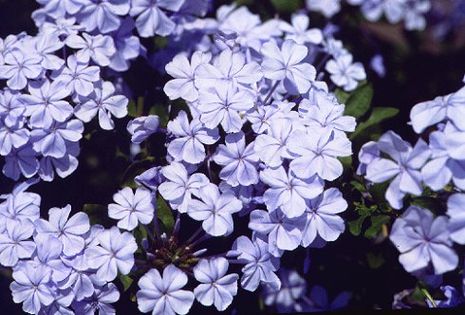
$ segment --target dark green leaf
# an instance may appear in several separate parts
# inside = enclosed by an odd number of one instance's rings
[[[354,235],[355,236],[359,236],[361,232],[362,226],[367,216],[361,216],[357,219],[349,222],[348,223],[350,233]]]
[[[157,200],[157,215],[163,226],[165,232],[169,233],[172,231],[174,224],[174,220],[173,213],[171,209],[166,202],[162,197],[158,197]]]
[[[272,3],[275,8],[278,12],[293,12],[299,9],[302,5],[302,1],[300,0],[271,0]]]
[[[380,123],[397,115],[400,111],[396,108],[390,107],[375,107],[367,121],[363,122],[359,124],[354,132],[350,137],[350,139],[354,139],[364,131],[369,128],[374,126]]]
[[[350,96],[345,103],[346,105],[345,111],[345,115],[354,116],[352,117],[358,118],[362,117],[369,109],[372,101],[373,95],[373,89],[370,84],[364,84],[355,90]]]
[[[364,236],[368,238],[373,238],[377,236],[380,232],[382,228],[383,225],[388,223],[390,221],[390,217],[386,215],[379,215],[371,217],[371,226],[365,231]]]
[[[354,189],[362,193],[362,192],[366,192],[366,190],[365,186],[361,183],[355,180],[351,181],[350,183]]]
[[[162,105],[155,105],[150,108],[149,113],[151,115],[156,115],[159,117],[160,121],[160,126],[162,127],[166,127],[168,123],[169,119],[169,114],[166,107]]]
[[[131,286],[133,282],[133,279],[127,275],[121,275],[120,274],[119,279],[123,285],[124,292],[128,290]]]
[[[339,103],[344,104],[346,103],[349,98],[351,94],[339,88],[337,88],[334,93]]]

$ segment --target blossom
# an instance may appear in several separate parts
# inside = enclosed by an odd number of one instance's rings
[[[79,103],[74,110],[75,116],[84,122],[88,122],[98,114],[99,124],[102,129],[109,130],[114,129],[114,123],[111,117],[111,114],[117,118],[122,118],[126,116],[128,112],[127,108],[128,100],[124,95],[115,95],[115,87],[111,82],[105,81],[100,84],[102,85],[97,85],[92,93],[86,97],[79,97]]]
[[[131,135],[131,142],[136,143],[134,144],[139,144],[146,140],[147,138],[158,130],[160,122],[158,116],[154,115],[147,116],[142,116],[130,121],[127,126],[127,130]]]
[[[137,30],[141,37],[151,37],[157,34],[157,35],[166,36],[172,33],[175,27],[175,23],[160,9],[164,9],[176,12],[180,9],[184,2],[184,0],[161,0],[156,1],[146,0],[133,0],[130,12],[130,16],[137,16],[136,23]]]
[[[240,52],[233,52],[230,48],[225,48],[214,61],[213,65],[206,62],[199,65],[196,70],[195,84],[200,89],[206,90],[210,87],[219,84],[224,84],[228,86],[231,86],[240,90],[258,82],[263,77],[259,64],[254,61],[246,61],[246,56]]]
[[[288,144],[290,152],[299,156],[290,162],[290,168],[299,178],[309,178],[315,174],[323,179],[331,181],[342,175],[343,169],[341,162],[336,157],[348,156],[352,154],[351,143],[345,135],[329,130],[315,134],[314,136],[309,136],[307,132],[297,130],[290,138]]]
[[[38,194],[24,191],[34,182],[27,181],[16,186],[11,194],[5,196],[1,196],[0,199],[5,199],[5,201],[0,204],[0,231],[4,231],[7,225],[14,224],[21,224],[26,221],[33,222],[40,217],[40,211],[39,207],[41,202],[41,198]]]
[[[209,180],[204,174],[196,173],[189,176],[188,172],[183,164],[176,162],[174,162],[169,165],[162,168],[161,172],[166,179],[166,180],[159,185],[158,189],[162,197],[170,202],[171,207],[181,213],[186,213],[191,205],[192,197],[193,193],[197,197],[200,189],[208,184]]]
[[[110,0],[102,1],[96,0],[86,1],[86,2],[80,12],[80,23],[85,27],[87,32],[93,31],[98,28],[103,34],[105,34],[115,30],[120,26],[121,22],[119,16],[127,15],[130,9],[130,4],[128,0]]]
[[[33,128],[48,128],[55,122],[64,122],[73,114],[73,108],[65,98],[69,96],[71,92],[64,82],[58,81],[51,82],[46,79],[39,81],[34,81],[29,84],[28,89],[30,95],[24,94],[19,97],[20,101],[25,105],[25,115],[30,117],[30,123]]]
[[[27,221],[23,223],[9,224],[6,227],[6,232],[0,234],[0,264],[7,267],[11,267],[16,265],[20,259],[30,258],[35,250],[35,243],[29,239],[32,235],[34,231],[34,228],[31,223]]]
[[[144,313],[150,312],[154,315],[156,314],[165,315],[179,314],[183,315],[188,313],[194,301],[194,293],[181,289],[187,284],[188,279],[185,273],[171,264],[164,268],[162,276],[157,269],[150,269],[138,282],[140,289],[136,295],[139,310]]]
[[[14,282],[11,283],[10,288],[12,292],[13,300],[16,303],[23,303],[23,309],[26,313],[37,314],[43,306],[49,306],[54,300],[54,296],[48,283],[50,279],[50,273],[44,266],[35,266],[31,264],[25,264],[24,267],[18,269],[13,272],[13,276]]]
[[[30,178],[37,174],[39,167],[39,162],[37,159],[37,153],[32,149],[32,145],[28,144],[18,149],[13,149],[5,159],[5,163],[2,170],[4,175],[12,179],[17,181],[20,177],[21,173],[25,178]]]
[[[305,212],[306,217],[304,229],[302,231],[302,246],[307,247],[317,238],[317,235],[326,241],[335,241],[345,229],[344,220],[339,216],[337,214],[346,210],[348,206],[347,202],[343,199],[342,194],[337,188],[329,188],[316,198],[307,201],[307,208]]]
[[[423,140],[419,139],[414,148],[409,144],[400,138],[396,133],[390,131],[381,136],[378,142],[378,147],[380,151],[389,155],[394,161],[383,158],[376,159],[366,167],[366,178],[375,183],[381,183],[393,178],[395,179],[390,183],[385,195],[387,200],[393,208],[398,209],[402,208],[402,200],[406,193],[410,193],[416,195],[420,195],[422,191],[421,182],[421,174],[419,170],[425,163],[430,155],[427,145]]]
[[[422,132],[428,127],[433,125],[446,119],[451,121],[459,130],[465,130],[465,123],[462,118],[465,113],[465,86],[456,92],[445,96],[436,97],[434,100],[418,103],[410,110],[410,117],[414,131],[418,134]]]
[[[84,243],[83,235],[88,232],[90,227],[88,215],[83,212],[79,212],[70,217],[71,207],[69,204],[63,208],[51,208],[49,211],[49,221],[42,219],[36,221],[35,223],[37,232],[48,234],[55,236],[63,243],[63,251],[65,255],[70,256],[74,255],[80,252],[84,247],[85,241]]]
[[[306,281],[301,277],[297,271],[281,268],[279,271],[279,277],[281,281],[281,288],[277,289],[270,286],[264,286],[264,303],[267,305],[276,305],[279,312],[294,311],[300,311],[300,306],[297,301],[305,295],[306,289]]]
[[[264,44],[261,50],[261,52],[264,57],[262,64],[262,68],[265,78],[279,81],[284,79],[284,84],[289,92],[296,94],[295,91],[301,94],[307,93],[316,77],[316,70],[311,64],[303,62],[307,55],[308,51],[307,47],[299,44],[292,40],[285,40],[280,49],[274,41],[270,41]]]
[[[89,96],[93,92],[94,88],[93,83],[100,80],[100,71],[99,67],[95,66],[89,66],[85,63],[80,62],[75,55],[70,55],[67,60],[67,66],[53,73],[52,77],[57,81],[63,82],[70,91],[76,93],[81,96]]]
[[[353,58],[351,54],[345,54],[339,56],[332,60],[329,60],[326,64],[326,69],[331,75],[331,80],[338,86],[342,87],[346,91],[350,91],[354,90],[357,86],[358,82],[366,79],[366,74],[362,64],[358,62],[353,64]]]
[[[302,215],[305,211],[306,207],[305,200],[313,198],[319,195],[323,190],[324,185],[322,180],[315,176],[303,180],[298,178],[290,171],[286,172],[285,168],[281,166],[275,169],[268,168],[260,172],[260,177],[261,181],[270,187],[263,194],[263,199],[269,211],[272,211],[280,207],[287,217],[292,218]]]
[[[323,130],[326,129],[335,131],[336,133],[347,132],[353,132],[356,126],[356,122],[355,118],[351,116],[343,115],[345,110],[345,106],[338,103],[336,99],[332,99],[326,92],[312,89],[309,95],[309,99],[305,98],[300,102],[298,110],[303,119],[303,124],[310,127],[319,129]]]
[[[5,156],[9,155],[11,151],[15,148],[17,149],[28,143],[30,135],[29,130],[24,126],[24,122],[21,120],[19,120],[13,124],[5,122],[4,124],[0,119],[0,155]]]
[[[250,110],[254,105],[255,98],[251,92],[243,89],[237,90],[234,86],[226,84],[216,84],[211,89],[205,90],[201,90],[199,94],[199,103],[197,108],[200,113],[200,120],[206,127],[211,129],[216,128],[220,123],[226,133],[237,132],[241,130],[243,123],[240,113]]]
[[[291,119],[272,119],[269,123],[267,134],[259,134],[254,143],[254,150],[261,160],[268,166],[272,168],[276,168],[282,165],[284,159],[291,159],[294,157],[289,153],[288,144],[289,139],[292,133],[296,128]]]
[[[455,193],[448,198],[447,203],[447,214],[450,218],[449,222],[448,229],[450,233],[450,238],[454,241],[459,244],[465,244],[465,240],[464,236],[465,230],[465,194],[461,193]]]
[[[230,192],[226,192],[221,195],[217,186],[213,184],[209,184],[199,189],[198,196],[200,200],[195,199],[191,201],[190,206],[187,210],[188,215],[195,220],[202,221],[202,228],[209,234],[213,236],[222,236],[230,234],[233,230],[234,223],[232,218],[232,214],[238,212],[242,209],[242,202],[238,199]]]
[[[119,220],[117,226],[122,229],[130,231],[134,230],[137,226],[139,222],[143,224],[148,224],[153,220],[155,209],[153,202],[153,196],[149,190],[142,188],[137,188],[135,194],[130,187],[125,187],[113,196],[113,200],[117,203],[113,203],[108,206],[108,216],[113,219]]]
[[[4,79],[8,79],[7,86],[13,90],[21,90],[27,86],[28,79],[37,79],[41,74],[43,69],[41,65],[42,59],[41,57],[35,54],[27,54],[18,49],[14,49],[5,55],[4,60],[5,64],[0,65],[0,78]]]
[[[33,140],[33,147],[36,152],[40,152],[45,156],[59,159],[65,157],[68,150],[67,143],[73,143],[77,142],[81,139],[84,128],[83,123],[77,119],[73,119],[63,123],[53,123],[49,128],[33,130],[31,137]]]
[[[56,235],[45,233],[41,233],[34,236],[34,241],[36,245],[36,252],[32,261],[28,261],[27,263],[33,263],[37,265],[46,266],[51,272],[51,280],[56,283],[60,282],[64,280],[69,276],[71,272],[71,268],[63,263],[62,258],[63,250],[64,246],[62,241],[56,237]]]
[[[300,217],[294,218],[288,218],[279,208],[271,212],[260,210],[253,210],[250,214],[250,221],[248,227],[252,230],[262,235],[267,236],[267,241],[269,246],[269,250],[272,255],[279,258],[282,254],[281,250],[287,250],[291,251],[296,249],[300,245],[302,238],[302,220]]]
[[[253,241],[244,236],[239,236],[235,241],[230,252],[228,252],[228,256],[233,257],[237,257],[238,261],[246,265],[242,269],[241,286],[248,291],[255,291],[261,282],[269,285],[275,288],[279,289],[281,285],[280,280],[274,272],[279,269],[279,259],[272,256],[268,250],[268,244],[260,238],[255,238]]]
[[[90,59],[91,59],[97,64],[101,66],[109,66],[111,58],[116,51],[115,47],[114,42],[111,36],[104,36],[100,34],[93,36],[86,33],[82,33],[82,37],[78,35],[71,35],[67,37],[66,42],[66,46],[79,50],[76,54],[77,60],[82,63],[89,63]]]
[[[134,254],[137,249],[137,245],[134,236],[127,232],[120,233],[117,227],[113,226],[111,229],[103,231],[97,236],[98,246],[91,246],[86,250],[86,254],[88,261],[90,267],[97,269],[96,275],[99,278],[106,281],[111,281],[115,279],[118,271],[125,275],[129,273],[134,264]]]
[[[219,145],[213,159],[217,164],[225,166],[220,170],[219,177],[224,180],[233,187],[240,185],[247,186],[257,184],[259,180],[257,169],[258,157],[255,153],[254,148],[254,143],[251,143],[246,146],[245,137],[243,132],[239,132],[234,134],[230,134],[225,137],[226,145]]]
[[[434,274],[441,274],[454,269],[458,263],[458,256],[451,247],[453,242],[449,239],[448,222],[447,216],[439,216],[434,218],[432,213],[425,209],[414,206],[410,206],[403,215],[394,222],[390,235],[390,239],[401,253],[399,260],[407,272],[413,272],[425,268],[431,263],[434,269]]]
[[[165,68],[167,73],[174,78],[174,79],[167,82],[164,87],[165,94],[172,100],[179,98],[183,98],[187,101],[192,102],[198,99],[198,90],[195,84],[195,76],[196,70],[200,65],[208,63],[211,58],[211,54],[198,51],[195,51],[190,60],[183,54],[179,54],[174,57],[172,61],[167,64]]]
[[[111,315],[116,313],[111,303],[114,303],[118,301],[120,297],[120,294],[117,287],[113,283],[109,283],[101,287],[96,287],[92,295],[92,296],[77,302],[73,304],[73,308],[80,314],[95,314],[98,310],[98,314],[107,315]]]
[[[58,37],[58,35],[51,33],[45,32],[38,35],[34,46],[36,51],[42,58],[41,64],[43,68],[50,70],[57,70],[61,68],[64,64],[64,60],[59,57],[55,55],[55,52],[61,49],[65,45]]]
[[[319,44],[323,41],[323,36],[322,31],[316,28],[308,29],[310,21],[309,17],[305,14],[301,13],[291,15],[291,24],[283,21],[280,26],[281,30],[286,33],[285,40],[294,40],[297,44],[302,45],[308,43],[315,44]]]
[[[114,54],[112,54],[109,67],[114,70],[119,72],[123,72],[128,70],[130,66],[130,62],[129,61],[138,57],[142,48],[139,37],[133,35],[134,23],[133,19],[130,17],[126,17],[117,31],[113,34],[113,38],[116,50]]]
[[[456,128],[449,122],[442,131],[435,131],[430,134],[429,139],[429,146],[431,153],[431,159],[422,167],[421,172],[422,179],[426,185],[436,191],[443,189],[451,180],[459,189],[465,189],[465,160],[462,155],[460,147],[460,134],[463,132],[457,132]],[[454,159],[451,154],[455,157]]]
[[[25,108],[19,97],[20,94],[8,89],[4,89],[4,90],[0,92],[0,120],[3,120],[5,124],[13,125],[18,122],[18,121],[22,116],[25,110]]]
[[[177,137],[168,145],[168,153],[177,161],[183,161],[194,164],[202,162],[205,157],[205,149],[203,145],[204,144],[210,145],[215,143],[219,138],[218,130],[216,128],[212,129],[204,127],[198,119],[194,119],[189,123],[186,112],[180,111],[177,117],[168,123],[168,131]]]
[[[209,306],[214,305],[218,311],[224,311],[232,302],[234,297],[237,293],[237,281],[239,277],[236,273],[232,274],[226,275],[229,265],[228,260],[222,257],[208,259],[201,259],[193,269],[195,279],[201,283],[194,290],[194,294],[196,298],[202,305]]]
[[[340,0],[306,0],[306,4],[308,9],[314,11],[316,11],[322,13],[325,17],[329,18],[336,14],[340,11],[341,6],[340,4]]]

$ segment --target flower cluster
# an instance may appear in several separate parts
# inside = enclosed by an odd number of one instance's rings
[[[389,23],[393,24],[403,22],[406,30],[423,30],[426,26],[425,14],[429,12],[432,6],[431,0],[345,0],[349,5],[360,6],[360,9],[364,17],[371,22],[378,21],[384,16]],[[316,11],[321,13],[327,17],[331,17],[339,12],[341,8],[341,0],[306,0],[307,8],[312,11]]]
[[[412,205],[393,223],[390,238],[401,254],[399,260],[405,269],[421,278],[431,274],[438,275],[456,269],[459,263],[459,258],[453,247],[454,242],[461,245],[465,244],[465,167],[465,126],[463,118],[465,114],[465,87],[456,92],[414,105],[410,113],[411,124],[415,133],[422,136],[413,147],[392,131],[388,131],[376,142],[368,142],[362,148],[359,154],[360,165],[357,172],[373,184],[379,184],[390,181],[384,196],[393,209],[402,209],[406,201]],[[422,197],[439,199],[441,206],[428,209],[415,205],[415,200]],[[429,143],[425,142],[422,138],[429,138]]]
[[[167,150],[166,165],[158,165],[135,178],[138,185],[135,193],[126,187],[114,196],[116,204],[109,207],[109,216],[118,221],[118,227],[132,231],[139,223],[156,236],[144,238],[143,266],[147,271],[138,283],[137,301],[140,311],[157,313],[164,309],[166,313],[186,314],[195,299],[205,306],[213,305],[219,310],[226,310],[236,294],[238,278],[242,288],[253,292],[262,284],[279,291],[282,282],[277,274],[282,254],[300,247],[322,247],[327,242],[335,241],[346,228],[339,214],[349,207],[338,188],[325,188],[325,181],[331,182],[342,176],[343,168],[339,158],[352,155],[351,144],[346,134],[355,130],[355,118],[344,115],[344,105],[339,102],[323,80],[325,76],[334,84],[348,91],[354,90],[366,76],[361,63],[353,63],[352,55],[335,39],[316,28],[310,29],[308,16],[301,14],[293,15],[290,23],[277,19],[263,22],[245,7],[223,6],[218,11],[217,19],[209,22],[209,36],[190,53],[183,52],[175,56],[166,66],[166,72],[173,78],[164,85],[164,91],[171,100],[183,99],[188,107],[177,111],[175,118],[169,121],[165,132],[156,116],[139,117],[131,122],[129,128],[134,143],[139,144],[154,134],[164,134]],[[173,230],[167,235],[149,225],[153,212],[149,202],[157,194],[158,204],[167,204],[176,217]],[[224,256],[201,247],[204,241],[226,236],[231,239],[231,250]],[[177,232],[182,223],[200,222],[199,230],[187,240]],[[251,237],[235,231],[236,220],[247,216]],[[229,262],[244,266],[238,272],[227,275]],[[192,271],[198,284],[192,292],[185,289],[192,286],[187,277]],[[207,253],[216,258],[201,258]],[[183,303],[170,303],[171,298]]]
[[[24,312],[34,314],[92,314],[98,311],[102,314],[114,313],[111,303],[118,301],[120,293],[112,282],[118,274],[128,274],[134,264],[134,252],[138,249],[133,235],[126,232],[121,233],[116,227],[105,229],[99,225],[90,226],[88,215],[81,211],[71,215],[71,207],[68,205],[63,208],[53,208],[49,210],[49,220],[40,219],[40,207],[41,199],[39,195],[26,191],[33,182],[26,182],[17,186],[12,193],[1,197],[3,201],[0,205],[0,265],[13,268],[13,281],[10,286],[14,302],[22,304]]]
[[[354,91],[366,77],[365,69],[330,32],[310,27],[309,16],[298,12],[287,21],[276,18],[264,21],[245,7],[220,6],[215,18],[199,18],[207,13],[209,0],[38,0],[41,7],[32,14],[39,31],[36,36],[12,35],[0,41],[0,77],[6,85],[0,94],[0,155],[5,158],[3,173],[16,181],[29,179],[3,198],[0,208],[0,264],[13,269],[12,295],[15,303],[21,303],[25,312],[33,314],[112,314],[120,293],[113,281],[119,277],[132,282],[133,297],[140,311],[156,314],[187,314],[195,302],[223,311],[230,306],[239,289],[255,291],[262,286],[269,296],[267,304],[290,306],[288,295],[303,297],[305,288],[297,295],[291,287],[294,280],[303,283],[300,277],[280,269],[282,256],[298,248],[321,247],[338,239],[346,228],[341,214],[349,207],[336,183],[343,173],[341,158],[352,156],[351,142],[346,134],[355,131],[355,118],[344,114],[345,106],[336,99],[335,90]],[[127,116],[129,96],[120,73],[130,69],[132,61],[141,56],[156,69],[163,68],[170,80],[161,88],[171,102],[171,118],[166,124],[156,115],[141,116],[130,121],[127,128],[134,146],[142,146],[154,136],[166,144],[166,156],[155,159],[158,163],[135,178],[135,184],[117,191],[107,209],[116,226],[91,225],[85,212],[71,213],[71,206],[49,209],[48,220],[40,218],[40,195],[25,191],[37,180],[52,181],[56,175],[66,177],[76,170],[85,125],[97,117],[101,130],[115,129],[115,119]],[[336,309],[348,302],[346,293],[331,304],[319,286],[300,304],[304,310]],[[144,38],[165,36],[167,48],[150,55],[143,45]],[[221,240],[229,250],[221,254],[205,244]],[[172,227],[164,216],[175,218]]]

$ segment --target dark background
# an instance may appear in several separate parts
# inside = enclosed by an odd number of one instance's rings
[[[385,129],[392,129],[409,139],[414,139],[414,135],[407,123],[411,107],[418,102],[432,99],[437,96],[450,93],[463,86],[462,79],[465,72],[465,55],[464,34],[454,31],[441,40],[435,40],[429,30],[422,32],[404,32],[401,26],[393,26],[383,23],[372,24],[366,23],[355,8],[344,8],[342,13],[332,20],[342,28],[336,37],[342,40],[354,56],[354,60],[363,62],[367,70],[369,82],[373,83],[374,91],[373,106],[389,106],[398,108],[401,112],[398,116],[384,124]],[[337,242],[331,243],[322,249],[313,249],[309,252],[312,258],[310,272],[306,276],[310,285],[321,285],[327,288],[331,298],[343,290],[353,292],[350,309],[390,308],[394,294],[408,288],[413,288],[417,280],[405,272],[397,261],[398,253],[388,240],[380,243],[360,237],[355,237],[346,231]],[[124,131],[127,120],[117,121],[117,132],[96,132],[90,140],[82,140],[79,169],[67,179],[56,179],[51,183],[42,183],[32,189],[42,195],[42,215],[46,215],[46,210],[53,206],[63,206],[69,203],[76,212],[86,204],[108,204],[120,186],[129,161],[116,155],[117,148],[126,146],[130,136]],[[34,0],[0,0],[0,37],[25,31],[33,35],[36,31],[30,14],[37,7]],[[10,279],[0,276],[0,314],[21,314],[20,306],[13,303],[8,287]],[[239,314],[255,314],[260,311],[259,304],[252,294],[241,290],[234,304]],[[368,66],[371,58],[378,53],[383,55],[387,72],[384,78],[378,77]],[[269,1],[252,1],[251,10],[269,17],[277,13]],[[302,265],[295,266],[295,261],[301,262],[306,253],[302,249],[286,255],[282,265],[302,271]],[[145,69],[140,59],[132,73],[127,74],[129,81],[148,75],[159,81],[156,73]],[[125,314],[137,313],[135,304],[130,302],[128,296],[122,296],[117,306],[118,313]],[[0,175],[0,193],[10,193],[13,183]],[[383,263],[378,268],[369,268],[367,255],[382,257]],[[312,13],[311,23],[316,26],[324,26],[324,19]],[[210,311],[196,303],[191,314],[206,314]],[[447,283],[458,285],[460,278],[446,278]]]

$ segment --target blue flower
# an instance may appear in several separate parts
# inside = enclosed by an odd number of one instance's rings
[[[211,145],[215,143],[219,138],[218,130],[213,126],[212,128],[206,127],[197,119],[192,120],[189,124],[189,121],[186,112],[180,111],[177,117],[168,123],[168,131],[173,134],[176,138],[168,144],[168,153],[177,161],[184,161],[193,164],[202,162],[205,158],[205,149],[203,144]]]
[[[324,184],[322,180],[316,176],[314,176],[304,180],[298,178],[290,171],[286,172],[285,168],[281,166],[279,168],[275,169],[268,168],[260,172],[260,177],[261,181],[270,187],[263,194],[263,199],[269,211],[272,211],[280,207],[287,217],[292,218],[301,216],[305,212],[306,208],[305,200],[308,199],[314,198],[322,192]]]
[[[247,186],[257,184],[259,180],[258,172],[257,171],[258,157],[255,153],[254,148],[254,143],[251,143],[246,146],[245,137],[243,132],[239,132],[234,134],[230,134],[225,137],[226,145],[219,145],[213,159],[216,163],[223,166],[223,167],[218,176],[234,187],[240,185]]]
[[[224,311],[232,302],[234,297],[237,293],[237,281],[239,277],[236,273],[226,275],[229,265],[228,260],[222,257],[208,259],[201,259],[193,269],[195,279],[201,283],[194,290],[194,294],[196,298],[202,305],[209,306],[214,305],[218,311]]]
[[[98,113],[99,124],[102,129],[109,130],[114,129],[114,123],[111,117],[112,115],[118,118],[122,118],[126,116],[128,112],[127,106],[128,104],[128,99],[122,95],[115,95],[115,87],[111,82],[105,81],[95,86],[95,90],[88,97],[79,97],[79,103],[74,110],[75,116],[84,122],[90,122]]]
[[[192,195],[199,196],[199,189],[209,184],[209,179],[204,174],[196,173],[189,176],[188,172],[183,164],[176,162],[174,162],[169,165],[162,168],[161,172],[166,180],[161,183],[158,187],[159,192],[164,199],[169,201],[172,208],[182,213],[186,213],[191,205],[192,199]]]
[[[280,81],[284,80],[284,83],[289,92],[295,94],[305,94],[310,88],[312,83],[315,79],[316,75],[316,69],[310,64],[302,61],[307,57],[308,50],[306,46],[300,45],[292,40],[285,40],[280,49],[274,41],[270,41],[264,44],[260,52],[263,56],[262,68],[265,78],[266,78],[276,81]]]
[[[137,30],[141,37],[151,37],[157,34],[157,35],[166,36],[172,33],[176,25],[165,13],[162,9],[177,12],[182,6],[185,0],[159,0],[155,1],[149,0],[132,0],[132,6],[130,12],[130,16],[137,16],[136,23]]]
[[[135,144],[139,144],[146,140],[149,136],[158,131],[159,126],[160,122],[159,121],[159,117],[155,115],[150,115],[148,116],[142,116],[130,121],[127,126],[127,130],[131,135],[131,142]]]
[[[7,86],[13,90],[21,90],[27,86],[28,79],[37,79],[41,74],[43,70],[41,63],[42,59],[39,55],[31,54],[26,54],[18,49],[14,49],[5,55],[4,60],[5,64],[0,66],[0,78],[4,79],[8,79]]]
[[[67,60],[67,65],[60,70],[53,73],[52,76],[55,80],[63,82],[70,91],[75,93],[81,96],[89,96],[94,90],[94,83],[100,80],[100,68],[96,66],[88,66],[88,64],[80,62],[75,55],[70,55]]]
[[[206,127],[211,129],[216,128],[220,123],[226,133],[239,132],[244,124],[240,114],[253,108],[255,100],[254,94],[247,90],[236,90],[236,88],[230,85],[224,84],[217,84],[211,88],[213,89],[205,90],[201,90],[199,96],[199,103],[197,108],[200,113],[200,120]]]
[[[30,117],[30,123],[33,128],[50,128],[54,122],[65,122],[73,113],[73,108],[68,101],[64,100],[72,93],[65,83],[61,81],[50,81],[46,79],[44,80],[31,82],[28,87],[29,94],[31,95],[25,94],[18,97],[23,103],[26,109],[25,116]]]
[[[89,266],[97,270],[96,274],[98,278],[107,281],[111,281],[116,278],[118,271],[124,275],[128,274],[131,270],[134,264],[134,254],[137,249],[137,245],[134,236],[127,232],[121,233],[117,227],[113,226],[111,229],[101,232],[97,237],[98,241],[98,245],[91,246],[86,250],[86,254]]]
[[[380,151],[390,156],[393,160],[382,158],[375,159],[367,166],[366,173],[366,178],[375,183],[381,183],[393,178],[385,194],[387,200],[393,208],[398,209],[402,208],[402,198],[408,193],[415,195],[420,195],[422,191],[420,169],[428,159],[431,153],[427,145],[423,140],[419,139],[414,148],[408,143],[401,139],[396,133],[390,131],[381,136],[378,142],[378,147]]]
[[[344,220],[340,216],[336,215],[346,210],[348,206],[347,202],[343,199],[342,194],[337,188],[329,188],[316,198],[307,201],[307,208],[305,212],[306,217],[305,226],[302,232],[302,246],[307,247],[316,240],[317,236],[321,237],[324,241],[334,241],[338,238],[340,234],[344,232],[345,228]]]
[[[115,54],[116,50],[112,36],[104,36],[100,34],[93,36],[86,33],[82,33],[82,37],[78,35],[71,35],[67,37],[66,41],[66,45],[74,49],[78,50],[76,54],[77,60],[82,63],[89,63],[90,59],[91,59],[97,64],[101,66],[106,66],[110,65],[110,61],[111,57]]]
[[[240,236],[234,243],[231,250],[228,253],[228,257],[237,257],[239,262],[245,265],[242,269],[243,274],[241,278],[241,286],[248,291],[255,291],[261,283],[269,285],[274,288],[279,289],[282,283],[275,273],[279,268],[279,259],[272,256],[268,250],[268,244],[260,238],[255,238],[253,241],[244,236]]]
[[[103,1],[99,0],[91,0],[85,2],[84,7],[81,9],[79,17],[80,23],[85,27],[88,32],[98,29],[101,33],[105,34],[115,30],[120,26],[121,22],[120,16],[123,16],[129,13],[130,7],[130,0],[107,0]]]
[[[390,235],[390,239],[401,253],[399,260],[407,272],[412,272],[417,271],[427,267],[431,263],[434,269],[434,274],[442,274],[456,268],[458,263],[458,256],[451,247],[453,242],[449,239],[448,220],[446,216],[439,216],[434,218],[432,213],[428,210],[414,206],[410,206],[403,215],[394,222]]]
[[[144,313],[152,312],[152,314],[169,315],[179,314],[183,315],[188,313],[194,301],[194,293],[181,289],[186,285],[188,281],[187,275],[175,266],[171,264],[164,268],[162,276],[157,269],[150,269],[138,282],[140,289],[136,295],[139,310]]]
[[[68,256],[72,256],[82,251],[85,244],[83,235],[87,233],[90,227],[88,215],[82,212],[77,213],[70,217],[71,207],[69,204],[63,208],[53,208],[49,210],[49,221],[42,219],[35,222],[37,234],[48,234],[57,237],[63,244],[63,253]]]
[[[139,222],[143,224],[148,224],[153,220],[155,209],[152,193],[148,190],[143,188],[138,188],[135,193],[129,187],[125,187],[113,196],[113,200],[117,203],[113,203],[108,206],[108,216],[113,219],[119,220],[117,226],[122,229],[130,231],[134,230],[137,226]]]
[[[239,212],[242,208],[242,202],[229,192],[221,194],[217,186],[213,184],[209,184],[199,189],[198,194],[199,200],[192,200],[188,209],[187,210],[188,215],[195,220],[202,221],[202,228],[209,234],[216,237],[228,235],[233,232],[234,224],[232,214]]]

